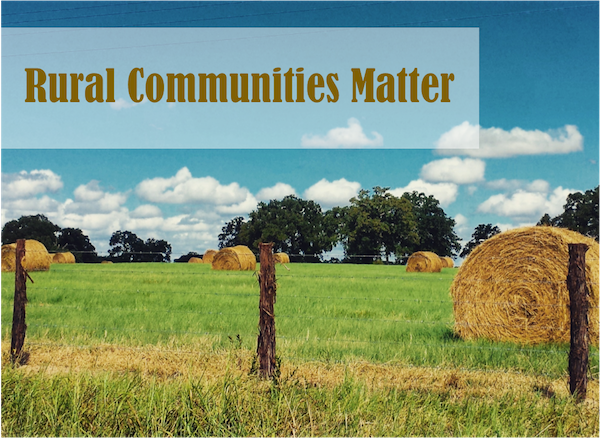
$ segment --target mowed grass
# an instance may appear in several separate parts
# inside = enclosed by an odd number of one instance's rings
[[[275,307],[277,342],[277,354],[282,361],[343,361],[364,360],[377,363],[395,363],[418,366],[460,367],[467,369],[497,369],[542,374],[559,377],[567,371],[568,345],[546,345],[532,346],[456,339],[452,330],[453,319],[452,302],[448,291],[457,269],[445,269],[440,273],[406,273],[403,266],[308,264],[289,264],[289,270],[278,264],[277,271],[278,292]],[[255,273],[213,271],[208,264],[143,264],[85,265],[53,265],[51,271],[30,273],[35,283],[28,283],[27,342],[57,341],[70,345],[88,345],[101,342],[133,346],[166,344],[183,347],[202,338],[210,340],[213,349],[225,348],[233,342],[250,350],[255,350],[257,341],[259,287]],[[2,339],[10,338],[14,289],[14,274],[2,274]],[[591,369],[595,376],[598,372],[598,349],[592,349]]]

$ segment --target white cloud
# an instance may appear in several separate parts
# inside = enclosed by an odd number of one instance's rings
[[[307,199],[315,201],[325,208],[349,205],[349,200],[357,195],[361,187],[360,183],[349,181],[344,178],[330,182],[324,178],[305,190],[303,197]]]
[[[119,111],[122,109],[128,109],[145,103],[149,101],[148,100],[145,96],[142,101],[138,103],[126,101],[122,98],[118,98],[115,102],[110,102],[109,104],[111,108],[111,109]]]
[[[457,184],[470,184],[484,180],[485,166],[485,161],[478,159],[468,158],[462,159],[458,157],[454,157],[433,161],[426,164],[422,167],[420,175],[422,179],[431,182],[451,182]]]
[[[81,214],[92,213],[109,213],[118,210],[127,200],[128,195],[124,193],[109,193],[104,191],[100,186],[98,181],[92,180],[87,184],[78,186],[74,192],[74,196],[75,200],[68,199],[64,204],[65,213],[77,213]]]
[[[462,155],[483,158],[503,158],[524,155],[565,154],[583,150],[583,137],[579,132],[577,126],[567,125],[560,129],[547,131],[533,130],[528,131],[518,127],[506,131],[500,128],[482,128],[465,122],[443,134],[436,143],[437,152],[441,154]],[[479,141],[479,149],[460,149],[467,147],[473,147],[476,137]]]
[[[236,204],[245,201],[249,194],[248,189],[240,187],[238,183],[234,182],[228,185],[221,185],[218,180],[210,176],[194,178],[187,167],[183,167],[172,178],[166,178],[158,177],[142,181],[136,188],[136,194],[141,198],[147,201],[161,203],[181,204],[188,203],[206,203],[218,205],[225,205]]]
[[[22,171],[16,174],[2,174],[2,196],[3,200],[10,199],[20,199],[32,197],[42,193],[55,192],[63,188],[63,183],[60,176],[50,170],[42,169],[43,170]]]
[[[215,209],[218,213],[228,215],[244,215],[249,213],[257,207],[258,201],[252,194],[248,192],[245,199],[238,203],[230,205],[221,205],[216,207]]]
[[[256,195],[256,199],[263,201],[267,201],[275,199],[280,200],[289,195],[296,195],[295,189],[291,186],[282,182],[278,182],[275,186],[261,189]]]
[[[551,192],[541,191],[529,191],[522,189],[517,189],[513,194],[498,194],[492,196],[478,206],[478,211],[482,213],[499,215],[523,221],[538,221],[546,212],[551,216],[556,216],[562,212],[567,196],[575,190],[565,189],[559,186]]]
[[[459,213],[455,215],[454,219],[455,223],[455,227],[454,228],[459,237],[464,241],[468,241],[471,235],[469,225],[469,221],[467,217]]]
[[[398,197],[402,196],[406,192],[412,192],[414,191],[421,192],[429,196],[430,195],[437,199],[442,207],[446,207],[456,200],[458,192],[458,186],[453,183],[430,183],[420,179],[411,181],[407,186],[390,190],[390,193]]]
[[[547,181],[540,179],[530,182],[523,180],[514,179],[510,180],[503,178],[502,179],[490,181],[485,184],[487,188],[507,192],[515,192],[519,190],[530,192],[535,192],[546,193],[550,191],[550,185]]]
[[[162,217],[162,212],[158,206],[148,204],[138,206],[138,207],[130,213],[130,217],[135,218],[151,218]]]
[[[355,118],[348,119],[348,127],[341,127],[330,129],[325,136],[316,135],[312,136],[307,135],[303,135],[301,141],[301,146],[309,148],[350,148],[373,147],[379,147],[383,145],[383,138],[379,133],[372,131],[373,138],[369,139],[363,131],[359,121]]]

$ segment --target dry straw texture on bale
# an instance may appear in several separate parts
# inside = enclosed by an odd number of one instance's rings
[[[597,242],[573,231],[552,227],[525,227],[498,234],[479,245],[462,264],[453,282],[450,292],[454,302],[455,332],[463,338],[469,339],[482,337],[498,341],[509,341],[530,344],[546,342],[570,342],[570,323],[569,294],[566,284],[569,258],[568,243],[586,243],[589,247],[586,254],[586,279],[589,292],[589,324],[590,340],[598,346],[598,315],[599,247]]]
[[[69,264],[76,263],[76,261],[74,255],[70,252],[66,252],[62,253],[58,253],[52,254],[52,263],[63,264]]]
[[[440,257],[440,259],[442,263],[442,268],[453,268],[454,266],[454,262],[452,258],[446,256],[444,257]]]
[[[23,259],[22,264],[25,270],[29,272],[36,271],[49,271],[52,258],[43,244],[35,240],[25,240],[25,256]],[[5,245],[2,246],[2,272],[14,272],[16,264],[16,243]]]
[[[202,258],[202,263],[210,264],[212,263],[214,258],[217,253],[217,251],[216,250],[208,249],[204,254]]]
[[[212,263],[212,269],[217,270],[256,270],[256,257],[248,247],[244,246],[236,246],[229,248],[225,248],[219,251],[214,257]]]
[[[282,263],[282,264],[286,263],[290,263],[290,259],[288,255],[288,254],[280,252],[281,253],[275,253],[274,256],[275,263]]]
[[[203,263],[203,262],[202,258],[196,257],[191,257],[188,261],[188,263]]]
[[[441,272],[442,266],[442,262],[436,254],[432,252],[420,251],[412,254],[409,258],[407,262],[406,268],[406,272]]]
[[[112,261],[108,261],[104,260],[105,261],[101,261],[101,264],[110,264],[114,263]]]

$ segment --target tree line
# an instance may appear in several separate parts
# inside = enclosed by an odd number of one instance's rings
[[[323,211],[319,204],[290,195],[282,199],[259,203],[256,210],[251,212],[247,221],[242,217],[237,217],[226,223],[218,237],[219,248],[244,245],[257,252],[259,242],[274,242],[274,251],[287,253],[292,261],[313,262],[322,260],[324,253],[330,251],[339,243],[344,249],[344,261],[355,263],[372,263],[379,260],[389,262],[392,257],[398,262],[404,261],[411,253],[421,250],[433,251],[441,256],[454,256],[460,249],[459,238],[454,231],[455,221],[447,215],[434,197],[414,192],[397,197],[389,193],[389,188],[374,187],[372,191],[362,189],[357,196],[350,199],[350,205]]]
[[[324,211],[318,203],[291,195],[279,200],[260,202],[247,218],[236,217],[226,223],[218,237],[219,248],[241,245],[247,246],[257,253],[259,242],[274,242],[274,251],[287,253],[296,262],[321,262],[325,253],[340,244],[344,252],[343,260],[331,260],[358,263],[389,262],[393,257],[396,263],[403,263],[411,253],[421,250],[431,251],[441,256],[465,257],[480,243],[501,231],[491,224],[479,224],[475,229],[470,240],[461,248],[458,237],[454,231],[455,221],[448,217],[435,198],[418,192],[404,193],[400,198],[390,194],[388,188],[374,187],[372,191],[362,189],[347,207],[337,207]],[[114,231],[109,242],[110,248],[107,256],[99,256],[89,237],[77,228],[62,228],[53,223],[45,215],[39,214],[8,221],[2,229],[1,238],[2,244],[13,243],[18,239],[34,239],[44,244],[49,252],[71,251],[79,263],[95,263],[105,260],[117,262],[171,262],[172,248],[168,241],[151,238],[144,240],[131,231]],[[573,193],[568,196],[563,212],[555,217],[546,214],[537,222],[538,226],[556,226],[570,229],[599,240],[599,186],[583,193]],[[194,251],[177,258],[175,262],[186,262],[192,256],[202,256]]]
[[[6,223],[2,230],[1,237],[2,244],[14,243],[19,239],[32,239],[41,242],[49,252],[71,252],[75,257],[77,263],[98,263],[105,260],[116,262],[169,262],[172,250],[171,246],[167,241],[150,238],[144,241],[131,231],[117,231],[112,234],[109,242],[110,248],[107,256],[99,256],[95,247],[81,229],[75,228],[61,228],[52,222],[43,214],[23,216],[17,220],[13,220]]]

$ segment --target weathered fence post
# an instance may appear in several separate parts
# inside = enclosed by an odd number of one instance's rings
[[[11,362],[14,363],[21,358],[22,349],[24,342],[26,330],[25,317],[25,307],[27,302],[26,287],[26,282],[27,274],[22,265],[22,260],[25,255],[25,239],[17,239],[15,267],[15,288],[11,346]]]
[[[275,267],[272,243],[259,243],[260,255],[260,269],[258,278],[260,287],[260,297],[259,308],[260,312],[259,321],[259,330],[257,352],[259,363],[259,372],[261,377],[272,378],[276,370],[276,346],[275,329],[274,306],[276,298],[276,286]]]
[[[580,401],[585,400],[587,389],[587,380],[588,358],[589,351],[588,342],[588,292],[586,284],[585,263],[585,254],[588,248],[587,244],[569,244],[569,263],[567,281],[570,299],[570,345],[569,362],[570,392]]]

